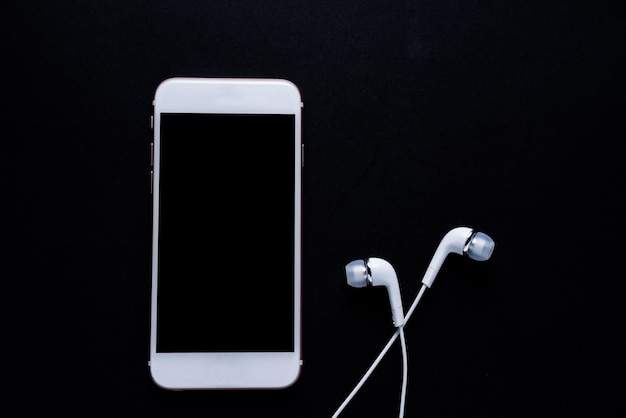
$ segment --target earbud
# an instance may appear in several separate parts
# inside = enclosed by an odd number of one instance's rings
[[[423,284],[430,288],[433,282],[448,254],[453,253],[461,255],[466,255],[470,258],[477,261],[487,261],[491,256],[495,246],[493,239],[484,233],[475,231],[471,228],[465,227],[458,227],[449,231],[443,238],[433,256],[422,281]]]
[[[394,325],[398,328],[376,359],[352,391],[336,411],[332,418],[337,417],[375,369],[398,336],[400,336],[402,347],[404,364],[402,393],[401,397],[400,416],[404,417],[404,402],[406,394],[406,368],[407,356],[403,325],[409,320],[426,289],[431,287],[433,282],[448,254],[453,253],[465,255],[476,261],[486,261],[491,257],[495,244],[492,238],[481,232],[475,232],[472,228],[464,227],[458,227],[449,231],[442,239],[434,254],[422,280],[423,285],[404,317],[401,298],[396,274],[391,264],[381,258],[370,258],[366,260],[355,260],[345,266],[347,281],[350,286],[361,288],[372,285],[387,287],[391,306]]]
[[[370,258],[366,260],[356,260],[349,263],[345,266],[347,282],[350,286],[360,288],[368,286],[386,286],[391,307],[393,323],[395,327],[400,327],[404,322],[404,314],[397,276],[394,269],[390,263],[383,259],[379,258]]]

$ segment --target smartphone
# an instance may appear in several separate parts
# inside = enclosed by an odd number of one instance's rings
[[[301,245],[302,101],[297,85],[283,79],[193,78],[177,77],[165,80],[156,89],[153,102],[152,185],[153,210],[151,284],[150,374],[154,382],[162,388],[176,390],[211,389],[282,389],[295,383],[301,372]]]

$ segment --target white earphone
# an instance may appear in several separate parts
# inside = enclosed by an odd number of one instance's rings
[[[349,263],[345,266],[346,275],[348,284],[353,287],[380,286],[385,286],[388,292],[392,313],[393,324],[398,328],[377,358],[359,382],[333,415],[336,418],[358,391],[382,359],[398,336],[400,336],[403,352],[403,362],[404,366],[400,412],[399,417],[403,418],[406,390],[407,362],[406,345],[404,337],[404,326],[412,314],[426,289],[431,287],[442,265],[449,254],[467,255],[471,259],[478,261],[487,261],[491,256],[495,247],[493,239],[484,233],[475,231],[468,227],[456,227],[445,234],[437,248],[427,268],[422,280],[422,287],[405,316],[403,312],[400,290],[395,271],[389,262],[380,258],[370,258],[366,260],[356,260]]]
[[[476,232],[472,229],[467,227],[458,227],[449,231],[442,239],[434,254],[423,278],[421,282],[429,288],[431,287],[443,263],[448,255],[452,253],[462,255],[466,255],[470,258],[477,261],[485,261],[489,259],[493,252],[495,245],[494,241],[487,235],[481,232]]]
[[[404,322],[404,314],[397,276],[395,270],[389,262],[380,258],[370,258],[366,260],[355,260],[346,265],[345,269],[346,271],[347,283],[351,286],[359,288],[370,286],[383,286],[387,288],[392,314],[393,323],[395,327],[400,327]]]

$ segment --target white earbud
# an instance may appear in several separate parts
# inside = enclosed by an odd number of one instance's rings
[[[491,256],[495,246],[493,239],[484,233],[475,231],[471,228],[465,227],[458,227],[449,231],[443,238],[434,254],[423,278],[422,283],[430,289],[440,269],[448,254],[453,253],[461,255],[467,255],[472,259],[478,261],[487,261]]]
[[[481,232],[475,232],[472,228],[464,227],[458,227],[449,231],[443,238],[434,254],[423,278],[421,288],[404,317],[397,277],[393,268],[386,260],[378,258],[370,258],[366,260],[355,260],[345,266],[348,284],[354,287],[376,286],[381,285],[387,287],[392,310],[394,325],[398,328],[389,341],[356,386],[336,411],[332,418],[337,417],[366,381],[388,351],[396,338],[400,336],[402,347],[404,368],[400,410],[400,417],[404,417],[404,405],[406,394],[407,358],[404,331],[404,323],[409,320],[426,289],[430,288],[448,254],[453,253],[461,255],[468,255],[472,260],[485,261],[491,257],[495,244],[492,238]]]
[[[356,260],[349,263],[345,266],[347,282],[350,286],[360,288],[368,286],[383,286],[387,288],[392,314],[393,323],[395,327],[400,327],[404,322],[404,314],[397,276],[394,269],[390,263],[383,259],[373,257],[366,260]]]

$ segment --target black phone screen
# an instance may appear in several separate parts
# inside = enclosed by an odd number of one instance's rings
[[[156,352],[288,352],[294,350],[294,287],[295,135],[295,115],[162,113],[160,120],[160,151],[157,316]]]

